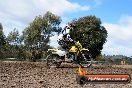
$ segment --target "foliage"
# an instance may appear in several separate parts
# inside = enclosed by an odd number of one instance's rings
[[[16,28],[8,34],[7,39],[9,43],[9,44],[14,45],[20,45],[21,41],[20,40],[20,36],[18,30],[16,30]]]
[[[96,60],[101,61],[105,61],[105,59],[101,53],[100,55],[98,55],[96,56]]]
[[[3,58],[7,57],[5,56],[6,52],[4,52],[8,49],[7,45],[8,47],[8,43],[6,41],[6,37],[3,32],[3,27],[1,23],[0,24],[0,59]]]
[[[57,33],[58,35],[62,30],[60,26],[61,20],[61,18],[60,17],[56,15],[51,13],[52,12],[48,12],[43,15],[40,15],[36,17],[35,18],[29,25],[29,26],[24,29],[23,34],[21,37],[17,29],[15,29],[8,34],[7,39],[5,36],[3,32],[3,28],[1,22],[0,25],[0,54],[3,53],[13,54],[10,56],[15,56],[15,54],[20,57],[17,58],[29,58],[31,59],[41,57],[44,52],[46,54],[47,49],[50,48],[49,41],[50,43],[50,37]],[[102,25],[101,27],[101,22],[99,18],[97,18],[94,16],[86,16],[72,21],[75,25],[74,29],[72,30],[71,35],[72,39],[76,41],[80,41],[83,46],[84,47],[89,49],[91,53],[94,58],[98,57],[98,55],[100,55],[102,48],[103,50],[103,45],[106,41],[107,36],[107,32],[105,28]],[[12,53],[13,52],[15,53]]]
[[[60,30],[60,29],[59,25],[61,21],[60,17],[53,14],[49,12],[48,12],[42,16],[40,15],[35,18],[31,24],[30,22],[30,25],[25,29],[23,33],[24,36],[24,40],[25,44],[29,47],[27,48],[31,47],[37,49],[43,49],[43,50],[47,49],[48,46],[49,48],[48,44],[50,40],[49,38],[51,37],[53,32],[59,32]]]
[[[50,37],[54,35],[56,33],[58,34],[61,30],[61,28],[59,26],[61,22],[61,18],[59,16],[55,16],[57,15],[50,13],[52,12],[49,12],[45,13],[42,17],[42,15],[37,16],[23,32],[23,37],[25,45],[27,49],[28,50],[29,50],[33,53],[35,53],[35,54],[32,55],[36,55],[36,53],[39,53],[37,52],[47,51],[47,49],[51,46],[49,45],[48,45],[50,41]],[[37,56],[32,56],[35,57]]]
[[[101,22],[99,18],[97,18],[94,16],[84,16],[86,17],[82,17],[76,20],[73,20],[72,23],[74,23],[75,26],[71,33],[71,35],[72,39],[76,41],[80,41],[83,46],[84,47],[89,49],[94,59],[95,58],[96,58],[97,55],[101,54],[101,50],[103,49],[103,45],[106,41],[107,35],[107,31],[102,25],[101,27]]]
[[[4,32],[3,34],[3,27],[1,23],[0,24],[0,47],[4,47],[2,46],[6,44]]]

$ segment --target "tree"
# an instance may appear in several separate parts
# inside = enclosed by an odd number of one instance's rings
[[[80,42],[83,46],[84,47],[89,49],[94,59],[95,58],[96,58],[97,55],[101,54],[101,50],[103,49],[103,45],[106,41],[107,35],[107,31],[102,25],[101,27],[101,22],[99,18],[97,18],[94,16],[84,16],[86,17],[82,17],[76,20],[74,20],[71,22],[75,24],[75,28],[72,30],[71,35],[72,39],[76,41],[80,41]]]
[[[9,33],[7,37],[7,39],[9,43],[9,44],[14,45],[20,45],[21,41],[20,40],[20,36],[18,30],[17,31],[15,27],[14,30]]]
[[[6,38],[3,31],[3,27],[1,23],[0,24],[0,59],[3,58],[7,57],[5,55],[5,51],[8,49],[7,46]]]
[[[5,38],[5,36],[3,32],[3,27],[1,23],[0,24],[0,47],[1,47],[6,43]]]
[[[101,54],[100,54],[96,56],[96,60],[101,61],[105,61],[105,59],[103,55]]]
[[[7,37],[8,47],[7,45],[8,49],[7,47],[8,50],[6,52],[8,55],[8,57],[17,58],[18,58],[19,54],[18,56],[19,53],[21,44],[20,37],[20,36],[18,31],[15,27],[14,30],[9,33]]]
[[[23,33],[24,37],[25,44],[29,47],[33,47],[40,48],[42,49],[42,47],[44,51],[48,45],[48,44],[50,40],[51,39],[49,39],[52,33],[55,32],[59,32],[61,31],[59,25],[61,22],[61,21],[60,17],[53,14],[49,12],[48,12],[42,16],[41,15],[37,16],[29,26],[25,29]]]
[[[50,41],[50,37],[54,35],[54,33],[58,33],[62,30],[61,29],[59,26],[61,22],[61,18],[59,16],[55,16],[57,15],[50,13],[52,12],[49,12],[45,13],[42,17],[42,15],[37,16],[23,32],[24,42],[28,49],[33,50],[33,49],[41,51],[46,51],[50,46],[48,44]]]

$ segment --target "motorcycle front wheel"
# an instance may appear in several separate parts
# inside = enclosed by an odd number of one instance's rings
[[[92,59],[93,61],[91,54],[88,52],[83,52],[79,54],[77,58],[80,65],[84,67],[90,68],[92,65]]]
[[[62,63],[58,61],[59,59],[59,57],[58,56],[53,54],[49,54],[46,58],[46,61],[47,67],[51,68],[49,67],[59,67],[61,64]]]

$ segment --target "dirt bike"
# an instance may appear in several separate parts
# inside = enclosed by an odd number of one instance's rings
[[[76,45],[71,46],[71,48],[67,51],[62,50],[58,49],[48,49],[47,53],[48,51],[48,57],[47,55],[46,62],[48,67],[54,66],[58,67],[62,64],[61,63],[65,62],[68,63],[77,64],[81,64],[83,67],[83,64],[90,64],[90,63],[92,59],[92,57],[88,49],[82,47],[81,43],[79,43],[79,41],[74,44]]]

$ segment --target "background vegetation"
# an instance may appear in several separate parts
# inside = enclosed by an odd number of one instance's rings
[[[58,16],[50,12],[48,12],[43,15],[36,16],[34,20],[33,20],[23,31],[21,36],[18,30],[20,29],[15,28],[6,36],[4,35],[3,30],[2,24],[0,22],[0,59],[9,58],[16,58],[20,60],[24,60],[35,61],[38,59],[45,58],[47,54],[46,52],[48,48],[50,48],[54,47],[49,45],[50,39],[50,37],[54,36],[55,34],[59,34],[62,30],[63,28],[60,27],[61,21],[62,21],[60,16]],[[95,58],[97,60],[103,60],[101,53],[102,48],[103,50],[103,45],[107,40],[107,30],[102,26],[101,25],[101,20],[95,16],[84,16],[86,17],[82,17],[75,20],[72,20],[71,23],[74,23],[75,26],[71,33],[71,37],[76,41],[80,41],[84,47],[89,49],[94,59]]]

